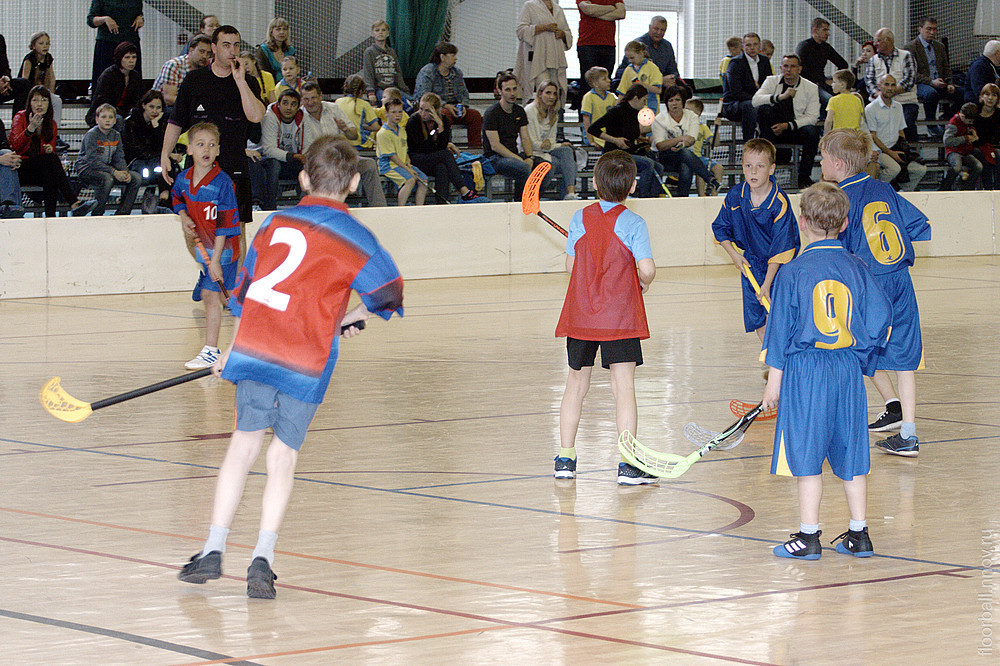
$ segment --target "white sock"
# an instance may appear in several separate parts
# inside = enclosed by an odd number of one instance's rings
[[[809,525],[800,522],[800,533],[805,534],[816,534],[819,530],[819,524]]]
[[[852,531],[859,532],[865,529],[867,525],[866,520],[857,521],[853,519],[849,519],[849,530]]]
[[[277,538],[277,533],[272,531],[264,530],[260,530],[257,543],[251,557],[251,561],[259,557],[265,558],[269,564],[273,564],[274,554],[274,549]]]
[[[226,542],[230,529],[214,525],[210,525],[209,536],[205,546],[202,552],[202,557],[213,551],[226,552]]]

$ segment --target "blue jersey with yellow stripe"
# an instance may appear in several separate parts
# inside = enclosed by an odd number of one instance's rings
[[[712,225],[713,234],[718,242],[730,241],[743,250],[749,261],[753,259],[767,263],[785,264],[794,257],[800,246],[800,241],[796,218],[786,195],[780,188],[772,174],[770,178],[771,192],[760,206],[753,206],[750,186],[745,182],[727,192],[723,206]]]

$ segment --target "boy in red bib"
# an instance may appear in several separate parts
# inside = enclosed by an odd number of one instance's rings
[[[612,390],[615,398],[617,431],[636,432],[637,410],[634,388],[635,367],[643,363],[640,340],[650,338],[642,296],[656,275],[645,221],[621,204],[635,189],[636,164],[625,151],[616,150],[604,154],[595,166],[593,182],[601,200],[575,213],[568,228],[566,268],[571,277],[556,333],[556,337],[567,337],[567,350],[570,369],[560,411],[560,451],[555,460],[555,478],[574,479],[576,470],[575,440],[598,348],[601,352],[602,366],[610,369]],[[625,486],[655,483],[658,479],[622,461],[618,469],[618,483]]]

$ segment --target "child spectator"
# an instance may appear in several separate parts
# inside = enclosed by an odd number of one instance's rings
[[[528,121],[528,133],[533,147],[541,158],[553,164],[553,172],[563,175],[559,183],[558,198],[566,200],[578,200],[576,192],[577,167],[575,153],[571,145],[567,142],[559,143],[557,139],[559,112],[559,89],[557,84],[550,80],[542,80],[539,85],[534,100],[524,108]]]
[[[625,46],[624,55],[630,64],[624,71],[617,88],[619,94],[624,95],[632,85],[639,84],[647,91],[646,105],[655,113],[658,109],[658,98],[661,92],[663,77],[655,63],[647,58],[645,45],[637,41],[631,41]]]
[[[148,90],[137,106],[125,121],[122,133],[122,141],[125,158],[130,170],[139,173],[146,188],[143,195],[141,208],[144,214],[154,213],[159,205],[170,211],[170,187],[162,177],[160,159],[166,124],[163,114],[165,105],[162,93],[156,90]]]
[[[374,41],[372,45],[366,48],[363,54],[363,63],[361,73],[367,88],[368,99],[372,106],[378,106],[381,102],[385,89],[392,87],[403,93],[409,93],[409,89],[404,79],[399,63],[399,59],[393,48],[388,45],[390,26],[385,20],[379,20],[372,24],[371,31],[371,36]],[[407,121],[403,121],[404,127]]]
[[[21,165],[21,157],[11,149],[6,130],[2,121],[0,121],[0,219],[19,218],[24,217],[25,211],[23,207],[19,180],[15,170]]]
[[[53,64],[54,59],[50,52],[50,38],[47,32],[39,31],[31,35],[29,46],[29,52],[23,59],[20,71],[20,78],[25,79],[30,88],[41,84],[49,91],[53,110],[53,119],[57,125],[62,124],[62,111],[63,101],[56,93],[56,81]],[[57,139],[60,150],[67,146],[62,141]]]
[[[207,544],[181,570],[179,580],[195,584],[222,577],[221,562],[230,526],[242,498],[245,480],[261,449],[267,428],[275,430],[266,454],[267,479],[263,495],[259,537],[247,573],[247,595],[252,598],[275,598],[274,545],[290,498],[298,453],[317,407],[322,402],[339,354],[339,336],[352,337],[360,331],[350,323],[367,320],[372,312],[388,320],[394,312],[402,316],[403,281],[390,255],[380,246],[374,235],[351,216],[343,200],[358,186],[357,153],[347,142],[324,135],[310,146],[299,182],[307,194],[300,206],[269,215],[258,232],[240,274],[240,283],[230,300],[231,311],[238,319],[233,341],[213,371],[236,384],[237,424],[218,476]],[[276,291],[265,279],[278,264],[289,269]],[[360,295],[361,303],[347,313],[348,300],[353,289]],[[300,254],[292,266],[288,262],[290,246]]]
[[[261,138],[260,151],[264,159],[260,163],[266,176],[266,191],[262,201],[263,209],[276,210],[280,180],[297,180],[303,164],[304,157],[305,135],[304,112],[301,108],[301,95],[292,88],[283,88],[279,94],[277,102],[269,106],[261,125]]]
[[[1000,86],[993,83],[988,83],[982,86],[979,97],[979,111],[974,124],[979,141],[976,146],[977,158],[981,156],[983,165],[982,180],[983,189],[990,190],[1000,189],[1000,167],[997,162],[996,148],[1000,145],[1000,102]]]
[[[366,87],[362,78],[356,74],[346,77],[343,87],[344,96],[335,100],[336,104],[341,107],[358,131],[358,137],[349,140],[352,145],[360,148],[371,149],[374,145],[374,135],[381,125],[374,109],[370,103],[365,99]]]
[[[286,89],[291,89],[301,94],[301,88],[304,81],[301,77],[301,69],[296,57],[291,55],[286,55],[281,62],[281,71],[282,77],[275,87],[275,94],[280,97],[281,92]]]
[[[864,263],[847,252],[836,237],[847,227],[850,202],[841,189],[829,183],[818,183],[803,191],[798,226],[807,244],[801,255],[786,265],[775,279],[773,305],[763,343],[765,359],[771,369],[761,402],[764,408],[778,407],[771,468],[771,474],[797,477],[800,519],[799,531],[772,551],[777,557],[812,560],[821,558],[819,512],[822,493],[822,465],[827,459],[834,474],[843,480],[850,518],[847,531],[836,538],[838,552],[864,558],[874,554],[866,523],[867,475],[870,470],[869,443],[865,422],[867,399],[862,374],[873,374],[876,351],[885,345],[892,313],[888,300]]]
[[[834,96],[827,102],[827,116],[825,121],[824,132],[829,132],[834,129],[848,128],[862,130],[863,127],[867,129],[864,113],[864,105],[860,94],[854,91],[855,77],[849,69],[842,69],[835,72],[832,77],[832,88]]]
[[[246,76],[256,79],[260,90],[260,98],[265,107],[277,100],[276,85],[273,75],[269,71],[262,70],[258,67],[253,55],[250,51],[241,51],[240,58],[246,70]]]
[[[576,212],[570,221],[566,249],[566,266],[570,279],[555,336],[567,338],[567,355],[570,368],[560,410],[560,450],[555,459],[554,476],[561,479],[574,479],[577,467],[576,438],[584,400],[589,388],[595,357],[600,347],[602,366],[610,370],[612,391],[615,401],[617,434],[627,431],[634,435],[637,427],[637,409],[634,388],[635,368],[643,363],[640,340],[649,338],[643,297],[656,273],[645,221],[622,204],[636,186],[636,165],[625,151],[615,150],[602,155],[595,166],[593,184],[600,200]],[[655,484],[658,479],[630,465],[623,460],[619,463],[617,481],[621,485]]]
[[[74,216],[84,216],[94,208],[95,201],[82,202],[78,199],[70,183],[60,160],[55,152],[58,135],[57,126],[53,118],[53,108],[51,102],[51,93],[44,86],[36,85],[29,92],[25,109],[14,114],[9,140],[12,148],[21,158],[21,163],[17,171],[21,186],[37,185],[42,187],[45,215],[50,218],[56,216],[57,195],[71,205],[70,214]]]
[[[978,115],[978,107],[973,101],[963,105],[958,113],[953,116],[945,127],[943,142],[946,149],[946,158],[951,168],[941,184],[941,190],[952,190],[957,178],[961,179],[960,190],[973,190],[983,170],[983,164],[976,158],[974,145],[980,140],[973,124]]]
[[[722,164],[711,159],[711,154],[705,156],[704,141],[711,140],[709,152],[716,147],[716,138],[711,128],[706,123],[700,123],[695,143],[691,146],[691,150],[702,162],[717,181],[721,182],[723,175],[723,168]],[[699,118],[704,110],[704,103],[699,97],[693,97],[685,103],[685,108],[696,114]],[[698,196],[706,196],[706,181],[698,175],[696,181]],[[714,124],[718,127],[722,119],[717,117]],[[712,192],[710,196],[714,196],[717,192]]]
[[[460,193],[459,203],[487,203],[490,199],[480,195],[465,184],[463,175],[456,162],[456,156],[460,154],[456,146],[451,141],[451,123],[441,111],[441,101],[439,96],[429,91],[420,100],[418,109],[406,124],[408,154],[416,167],[435,178],[435,189],[440,196],[448,198],[449,186],[454,186]]]
[[[123,42],[114,49],[113,64],[103,71],[97,81],[92,98],[91,106],[86,115],[86,123],[92,127],[96,122],[96,109],[103,104],[110,104],[114,106],[120,119],[115,129],[121,132],[125,117],[137,104],[144,91],[144,86],[139,73],[135,71],[138,52],[137,47],[129,42]]]
[[[222,354],[218,344],[223,302],[218,281],[222,281],[228,291],[234,290],[240,253],[240,223],[234,183],[216,162],[220,152],[220,136],[215,124],[201,122],[192,126],[188,132],[189,139],[187,151],[194,164],[178,176],[173,185],[173,210],[180,216],[188,248],[200,266],[201,272],[194,292],[204,302],[206,315],[205,344],[197,356],[185,364],[185,369],[194,370],[209,367],[216,363]],[[209,259],[207,263],[196,244],[199,240]]]
[[[771,59],[775,51],[775,46],[771,40],[766,39],[762,39],[760,45],[760,54],[765,56],[769,59]]]
[[[654,198],[663,195],[662,180],[663,168],[659,163],[648,156],[649,138],[644,132],[638,121],[638,111],[646,106],[646,88],[638,83],[630,87],[614,106],[590,125],[587,131],[591,137],[599,138],[605,141],[603,151],[608,152],[617,148],[625,151],[632,155],[638,169],[639,181],[636,190],[636,196],[644,198]]]
[[[734,36],[727,39],[725,43],[728,53],[728,54],[721,59],[719,68],[720,78],[724,79],[728,66],[730,60],[734,57],[738,56],[742,51],[742,37]]]
[[[97,108],[96,118],[97,124],[84,135],[79,155],[76,161],[78,178],[84,183],[94,188],[96,204],[91,214],[98,217],[104,214],[110,191],[116,184],[121,188],[120,201],[114,215],[125,215],[130,214],[142,182],[142,176],[138,173],[129,170],[125,157],[121,135],[114,127],[118,121],[115,107],[110,104],[104,104]]]
[[[719,213],[712,225],[714,236],[728,254],[742,276],[744,265],[748,265],[760,287],[760,295],[756,295],[748,280],[741,278],[745,332],[755,331],[763,342],[767,315],[762,301],[770,298],[770,288],[781,266],[794,258],[800,246],[800,241],[795,216],[787,197],[775,181],[775,147],[767,140],[756,138],[744,143],[742,159],[744,182],[729,190]]]
[[[596,66],[585,72],[585,80],[592,88],[583,97],[580,112],[583,125],[585,142],[591,143],[598,148],[603,148],[605,143],[603,139],[589,134],[588,129],[593,122],[604,116],[607,111],[618,103],[618,98],[614,93],[610,92],[611,82],[608,70],[602,67]]]
[[[878,433],[899,428],[899,432],[874,445],[888,453],[904,456],[917,456],[919,450],[915,424],[916,386],[914,371],[923,367],[923,352],[917,303],[908,269],[914,262],[913,241],[931,240],[931,228],[925,215],[894,191],[891,186],[863,173],[870,151],[869,137],[856,130],[833,130],[824,137],[820,145],[824,180],[838,183],[850,200],[849,224],[839,237],[846,249],[860,258],[868,267],[892,304],[892,333],[886,346],[876,357],[876,372],[873,382],[887,404],[885,410],[868,428]],[[898,399],[887,371],[895,369],[899,390]]]
[[[404,128],[408,123],[410,116],[405,109],[407,108],[407,103],[402,92],[398,89],[393,87],[388,87],[382,93],[382,106],[375,108],[375,112],[381,123],[384,123],[386,119],[386,111],[385,106],[386,100],[393,100],[400,101],[403,105],[404,110],[400,123]]]
[[[407,153],[407,136],[405,127],[400,125],[403,112],[401,100],[388,100],[385,104],[387,116],[386,122],[378,132],[376,138],[376,145],[380,173],[390,179],[398,188],[397,201],[399,206],[404,206],[415,186],[416,188],[415,202],[417,206],[423,205],[427,191],[427,176],[421,171],[413,166]]]

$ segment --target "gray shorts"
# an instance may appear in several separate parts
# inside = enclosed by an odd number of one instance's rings
[[[292,449],[299,451],[304,441],[307,430],[319,405],[301,401],[288,395],[269,385],[255,381],[243,379],[237,382],[236,395],[237,431],[252,432],[272,428],[275,436]]]

